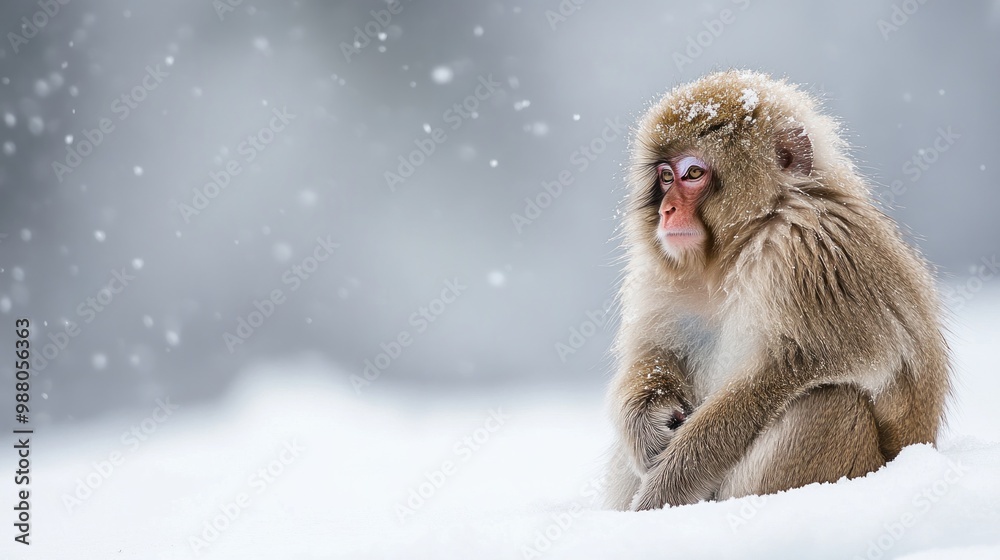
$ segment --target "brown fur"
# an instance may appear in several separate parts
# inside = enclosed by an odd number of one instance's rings
[[[902,239],[894,223],[872,204],[864,179],[856,172],[834,121],[820,113],[813,98],[793,86],[756,73],[732,71],[714,74],[673,90],[648,110],[635,135],[623,233],[627,264],[620,295],[623,321],[614,347],[621,366],[609,392],[620,438],[614,462],[631,464],[632,472],[616,483],[608,501],[612,507],[642,509],[684,504],[721,495],[759,494],[865,474],[892,459],[904,445],[935,441],[949,384],[948,351],[941,332],[938,300],[927,264]],[[681,153],[696,153],[713,167],[713,183],[697,210],[710,235],[704,249],[670,257],[655,236],[661,192],[655,178],[655,165]],[[668,419],[690,415],[678,429],[667,428]]]

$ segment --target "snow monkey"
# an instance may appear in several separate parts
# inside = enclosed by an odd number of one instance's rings
[[[757,73],[727,70],[674,89],[649,109],[634,135],[622,231],[627,265],[620,293],[621,323],[614,348],[620,366],[609,390],[617,441],[612,462],[609,507],[642,510],[786,490],[808,484],[862,476],[881,467],[907,445],[935,441],[949,387],[949,359],[934,282],[926,261],[903,241],[895,224],[872,203],[866,182],[851,162],[835,121],[819,112],[817,100],[795,86]]]

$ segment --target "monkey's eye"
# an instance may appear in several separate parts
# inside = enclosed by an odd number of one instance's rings
[[[660,168],[659,173],[659,178],[661,185],[666,186],[670,185],[674,180],[674,175],[672,169],[668,166],[665,165]]]
[[[693,165],[688,169],[686,174],[684,178],[690,180],[696,180],[701,178],[705,174],[705,170],[698,166]]]

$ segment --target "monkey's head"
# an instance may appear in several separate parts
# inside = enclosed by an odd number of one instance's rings
[[[629,246],[650,248],[670,266],[679,269],[700,269],[732,247],[737,247],[750,231],[773,216],[791,189],[810,188],[824,183],[823,177],[849,169],[835,121],[819,113],[812,97],[793,86],[761,74],[744,71],[729,71],[713,74],[672,90],[646,112],[633,139],[625,231]]]

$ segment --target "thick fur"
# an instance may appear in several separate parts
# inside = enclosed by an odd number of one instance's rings
[[[933,279],[924,260],[903,241],[894,223],[872,204],[866,184],[849,159],[836,122],[819,112],[815,99],[792,85],[752,72],[733,71],[714,74],[675,89],[651,107],[636,131],[623,227],[627,264],[620,294],[622,321],[614,349],[620,365],[609,392],[618,438],[613,465],[630,465],[613,482],[608,505],[620,509],[649,509],[721,497],[774,492],[816,482],[863,475],[895,457],[904,445],[935,441],[949,385],[949,361]],[[671,257],[655,237],[662,191],[656,181],[656,165],[679,154],[694,152],[713,167],[713,184],[697,209],[710,234],[704,249]],[[678,428],[670,422],[675,418],[686,418]]]

